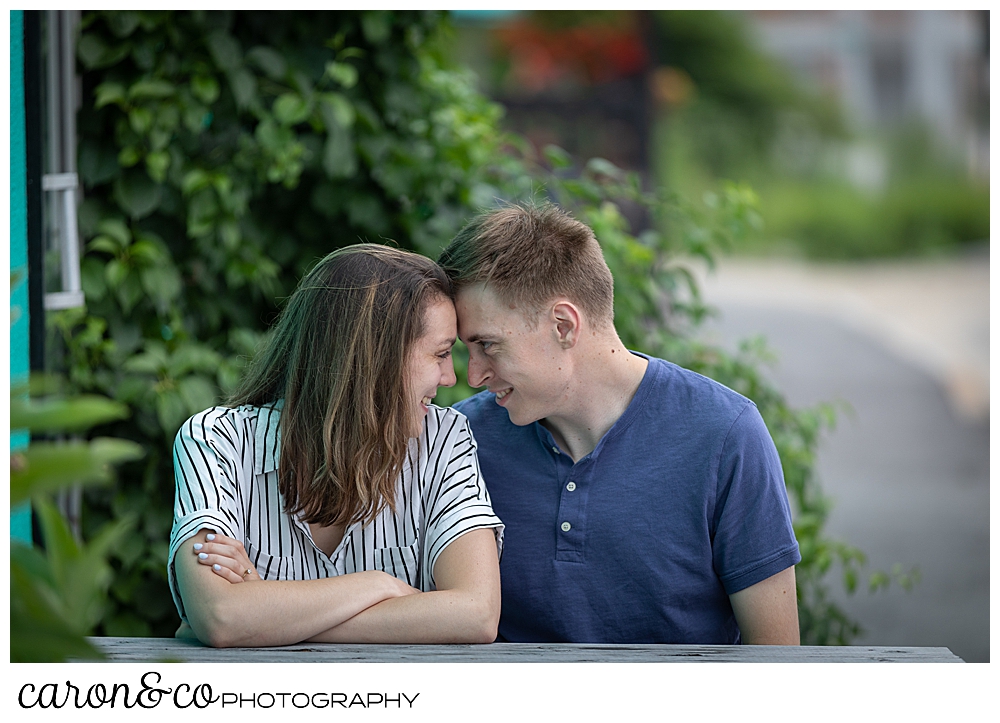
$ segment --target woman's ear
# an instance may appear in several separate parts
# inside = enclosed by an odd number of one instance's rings
[[[554,323],[554,331],[557,343],[564,349],[572,348],[579,340],[582,323],[582,316],[578,306],[567,300],[559,300],[551,307],[551,319]]]

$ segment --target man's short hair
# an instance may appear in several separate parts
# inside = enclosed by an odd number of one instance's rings
[[[535,205],[507,205],[477,216],[464,227],[442,253],[439,261],[457,289],[483,282],[503,301],[523,310],[539,311],[555,297],[563,296],[578,305],[593,325],[600,327],[613,326],[613,278],[592,230],[553,204]]]

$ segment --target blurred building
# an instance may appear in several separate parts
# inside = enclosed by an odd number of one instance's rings
[[[651,66],[645,18],[637,11],[451,11],[460,28],[459,53],[461,60],[476,71],[485,92],[506,108],[505,127],[527,138],[537,150],[552,143],[583,159],[600,156],[621,167],[646,174],[649,170],[651,110],[647,76]]]
[[[921,120],[930,128],[937,143],[953,155],[962,155],[972,175],[989,178],[989,11],[957,10],[937,11],[751,11],[746,14],[762,48],[786,63],[801,80],[840,98],[849,121],[857,131],[878,131]]]

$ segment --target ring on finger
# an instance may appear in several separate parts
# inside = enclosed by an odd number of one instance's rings
[[[252,568],[248,568],[244,571],[242,576],[245,581],[249,575],[253,572]]]

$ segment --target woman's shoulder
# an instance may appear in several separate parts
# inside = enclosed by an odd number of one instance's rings
[[[449,444],[453,445],[457,442],[471,437],[468,421],[465,415],[451,407],[441,407],[431,404],[426,415],[422,434],[426,440],[428,448],[434,448]]]
[[[468,426],[468,422],[467,418],[463,413],[452,407],[442,407],[432,404],[428,405],[427,423],[424,428],[436,426],[438,427],[455,426],[459,427]]]
[[[191,416],[181,425],[176,437],[176,443],[181,444],[188,440],[202,441],[221,435],[227,439],[231,440],[234,434],[252,427],[262,412],[272,411],[271,407],[260,407],[248,405],[235,406],[216,405],[205,409]]]

